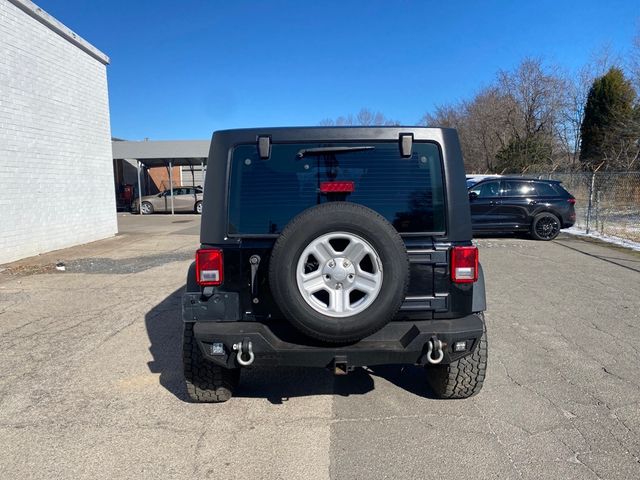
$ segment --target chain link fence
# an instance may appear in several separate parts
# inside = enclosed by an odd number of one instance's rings
[[[524,176],[532,178],[548,179],[561,181],[563,185],[576,199],[576,227],[584,230],[588,233],[597,232],[603,235],[614,236],[634,241],[640,241],[640,172],[578,172],[576,173],[538,173]]]

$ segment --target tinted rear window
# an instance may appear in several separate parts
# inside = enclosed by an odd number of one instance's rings
[[[348,201],[364,205],[380,213],[401,233],[416,232],[444,233],[445,221],[441,159],[437,144],[414,142],[412,158],[400,158],[398,142],[363,142],[371,150],[346,152],[298,155],[301,150],[336,147],[340,144],[273,144],[269,160],[260,160],[255,144],[238,146],[233,149],[229,193],[229,234],[278,234],[294,216],[311,206],[340,198],[336,194],[327,195],[320,193],[319,183],[329,181],[354,181],[354,192],[341,196]],[[341,144],[345,146],[362,145],[358,144]]]
[[[533,185],[535,189],[536,194],[539,196],[557,196],[558,192],[554,188],[552,184],[539,182],[535,182]]]
[[[549,185],[554,188],[558,195],[562,197],[570,197],[571,195],[564,187],[564,186],[558,183],[554,183]]]

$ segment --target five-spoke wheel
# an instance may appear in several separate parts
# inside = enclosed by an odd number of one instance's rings
[[[366,309],[377,297],[381,289],[383,278],[382,264],[378,254],[372,246],[360,236],[346,232],[333,232],[318,237],[307,246],[298,260],[297,269],[297,284],[303,298],[313,309],[330,317],[343,317],[356,314]]]

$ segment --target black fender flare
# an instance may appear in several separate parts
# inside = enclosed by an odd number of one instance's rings
[[[196,269],[195,271],[196,266],[195,261],[190,264],[188,271],[186,282],[186,292],[200,292],[200,287],[197,282],[196,273]]]
[[[473,288],[472,305],[472,312],[482,312],[486,310],[486,297],[484,276],[482,267],[479,263],[478,268],[478,280],[474,284]]]

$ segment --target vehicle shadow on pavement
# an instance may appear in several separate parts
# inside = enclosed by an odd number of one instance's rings
[[[383,366],[356,368],[347,375],[334,376],[329,370],[320,368],[302,368],[290,367],[268,368],[252,368],[243,370],[240,385],[235,394],[236,397],[265,398],[274,404],[280,404],[294,397],[331,394],[346,397],[357,395],[364,395],[374,390],[375,386],[374,378],[378,377],[386,380],[398,387],[417,396],[429,399],[436,398],[427,385],[424,368],[412,365],[387,365]]]
[[[407,365],[385,365],[370,367],[367,368],[373,376],[382,378],[402,389],[417,396],[429,399],[437,399],[434,393],[428,385],[426,373],[424,367],[409,364]]]
[[[182,342],[182,321],[180,317],[181,307],[181,297],[185,287],[181,287],[172,293],[145,314],[145,324],[150,343],[149,349],[153,358],[148,364],[149,370],[153,373],[160,373],[159,383],[180,400],[187,402],[189,401],[183,377],[181,340]]]
[[[257,367],[243,370],[240,384],[235,394],[236,397],[263,398],[276,405],[281,404],[292,398],[298,397],[335,394],[343,396],[360,395],[366,394],[374,389],[373,378],[361,369],[358,369],[344,377],[335,377],[328,369],[318,368],[286,367],[271,368],[265,367]]]
[[[374,389],[374,382],[369,373],[362,369],[357,369],[345,377],[334,377],[327,369],[284,367],[277,368],[256,367],[243,370],[240,384],[235,393],[234,397],[264,398],[274,404],[280,404],[290,398],[305,396],[333,394],[344,396],[364,394]],[[148,311],[145,316],[145,324],[150,344],[149,349],[153,359],[147,364],[152,373],[160,374],[159,383],[177,398],[186,402],[190,401],[185,388],[183,375],[181,342],[182,336],[182,322],[180,318],[181,297],[185,287],[180,287]]]

